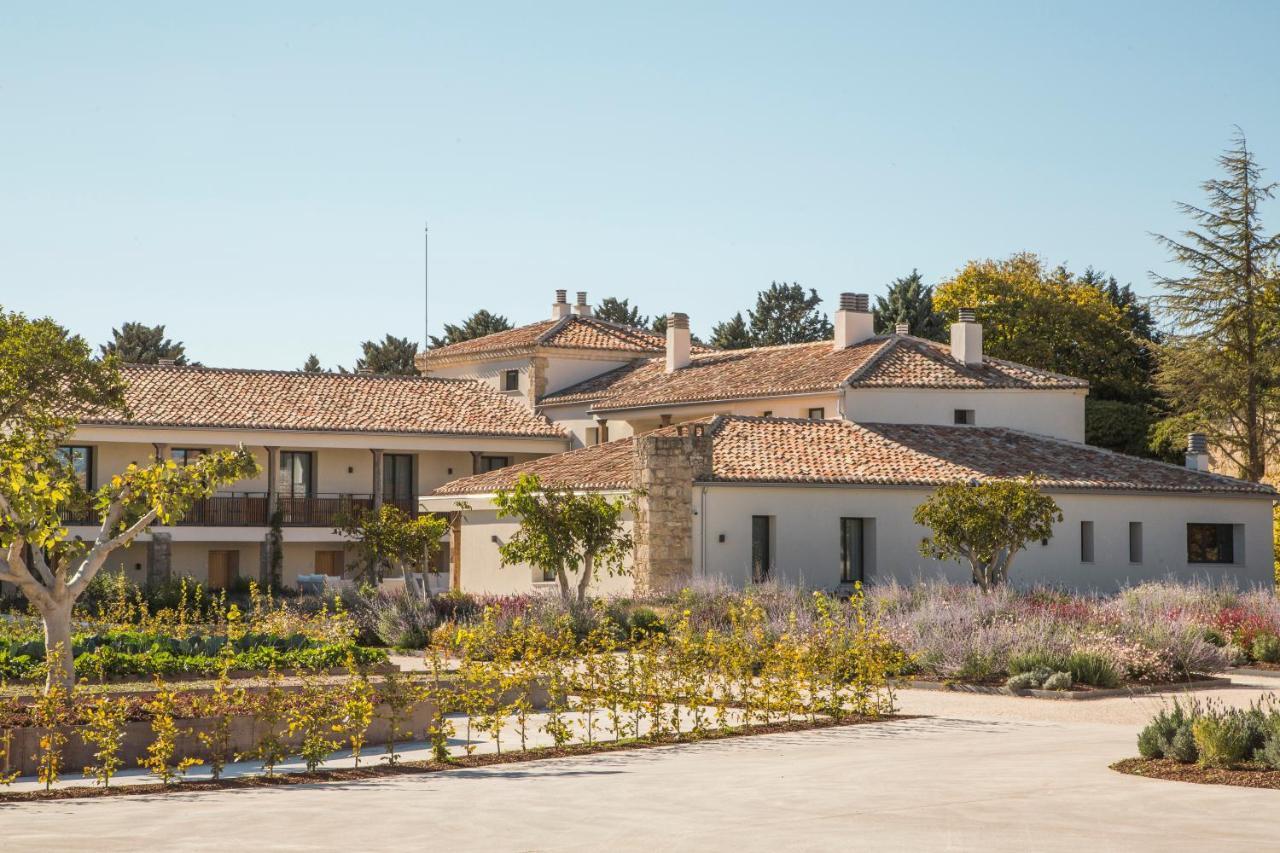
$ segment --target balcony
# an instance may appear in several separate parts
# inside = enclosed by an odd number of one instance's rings
[[[196,502],[179,522],[179,526],[213,526],[222,527],[253,526],[264,527],[270,524],[267,492],[219,494]],[[368,494],[321,494],[308,497],[278,496],[278,504],[282,514],[282,525],[286,527],[335,527],[342,518],[373,507],[373,496]],[[101,522],[95,510],[90,509],[64,513],[63,518],[66,524],[96,526]],[[418,515],[417,501],[413,499],[388,499],[383,502],[395,505],[410,515]]]

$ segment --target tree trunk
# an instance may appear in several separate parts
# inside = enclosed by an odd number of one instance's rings
[[[65,601],[55,600],[40,608],[45,632],[46,657],[48,668],[45,691],[49,692],[56,684],[69,692],[74,684],[74,662],[72,644],[72,601],[69,596]]]
[[[562,561],[556,568],[556,574],[562,599],[567,604],[573,602],[567,575]]]
[[[591,580],[593,565],[593,553],[589,551],[584,554],[582,573],[582,577],[579,581],[577,592],[577,600],[580,605],[584,602],[587,589]]]

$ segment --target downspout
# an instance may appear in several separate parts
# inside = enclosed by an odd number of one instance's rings
[[[706,486],[699,486],[699,531],[700,575],[705,579],[707,576],[706,553],[706,525],[705,521],[706,493]]]

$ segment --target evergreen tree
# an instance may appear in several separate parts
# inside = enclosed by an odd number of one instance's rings
[[[99,348],[102,356],[113,355],[119,358],[121,362],[137,364],[157,364],[162,359],[173,359],[177,365],[188,365],[183,342],[174,342],[165,337],[165,325],[151,326],[136,322],[126,322],[118,329],[112,328],[112,340]]]
[[[470,316],[460,325],[445,323],[443,337],[431,336],[429,345],[433,348],[442,347],[512,329],[513,325],[505,316],[494,314],[484,309],[480,309]]]
[[[638,307],[632,307],[627,299],[617,299],[613,297],[607,297],[594,310],[595,316],[601,319],[629,327],[642,328],[649,326],[649,318],[641,314]]]
[[[1207,181],[1202,186],[1209,198],[1205,207],[1182,203],[1177,206],[1195,223],[1176,238],[1154,235],[1186,273],[1180,276],[1151,275],[1164,288],[1159,307],[1175,329],[1161,352],[1159,384],[1177,415],[1194,415],[1216,448],[1235,465],[1242,477],[1257,481],[1265,475],[1267,457],[1277,444],[1277,388],[1280,384],[1280,324],[1276,321],[1280,300],[1280,275],[1275,266],[1280,246],[1280,235],[1266,235],[1260,218],[1259,203],[1273,196],[1277,183],[1263,183],[1259,168],[1242,132],[1238,132],[1233,145],[1217,158],[1225,176]]]
[[[717,324],[712,328],[711,346],[725,350],[749,348],[753,345],[751,336],[741,312],[738,312],[729,320]]]
[[[667,329],[668,319],[667,315],[655,316],[650,326],[650,330],[655,334],[661,336],[665,336]]]
[[[302,372],[313,373],[319,373],[324,372],[317,356],[314,353],[309,355],[302,368]]]
[[[888,333],[893,331],[898,323],[909,323],[911,334],[918,337],[942,341],[947,330],[946,321],[942,314],[933,309],[933,287],[925,285],[919,271],[914,268],[910,275],[896,279],[890,284],[886,296],[876,298],[875,329],[877,333]]]
[[[755,309],[749,312],[750,319],[749,330],[754,345],[761,346],[800,343],[831,339],[834,333],[832,325],[827,316],[817,309],[822,301],[815,290],[810,289],[808,293],[797,283],[779,283],[774,281],[767,290],[759,292]]]
[[[418,350],[417,342],[387,334],[382,342],[366,341],[362,343],[363,356],[357,360],[355,367],[356,371],[367,370],[376,374],[391,375],[417,375],[414,359]]]

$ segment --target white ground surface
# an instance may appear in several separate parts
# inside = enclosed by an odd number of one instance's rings
[[[456,771],[379,781],[0,806],[0,849],[117,850],[399,850],[430,847],[441,850],[1116,850],[1259,851],[1279,848],[1280,792],[1192,785],[1122,776],[1106,768],[1111,761],[1133,754],[1136,730],[1164,700],[1147,697],[1068,702],[903,690],[902,711],[933,716],[891,723]],[[1241,705],[1280,685],[1280,679],[1249,678],[1232,689],[1197,693]]]

